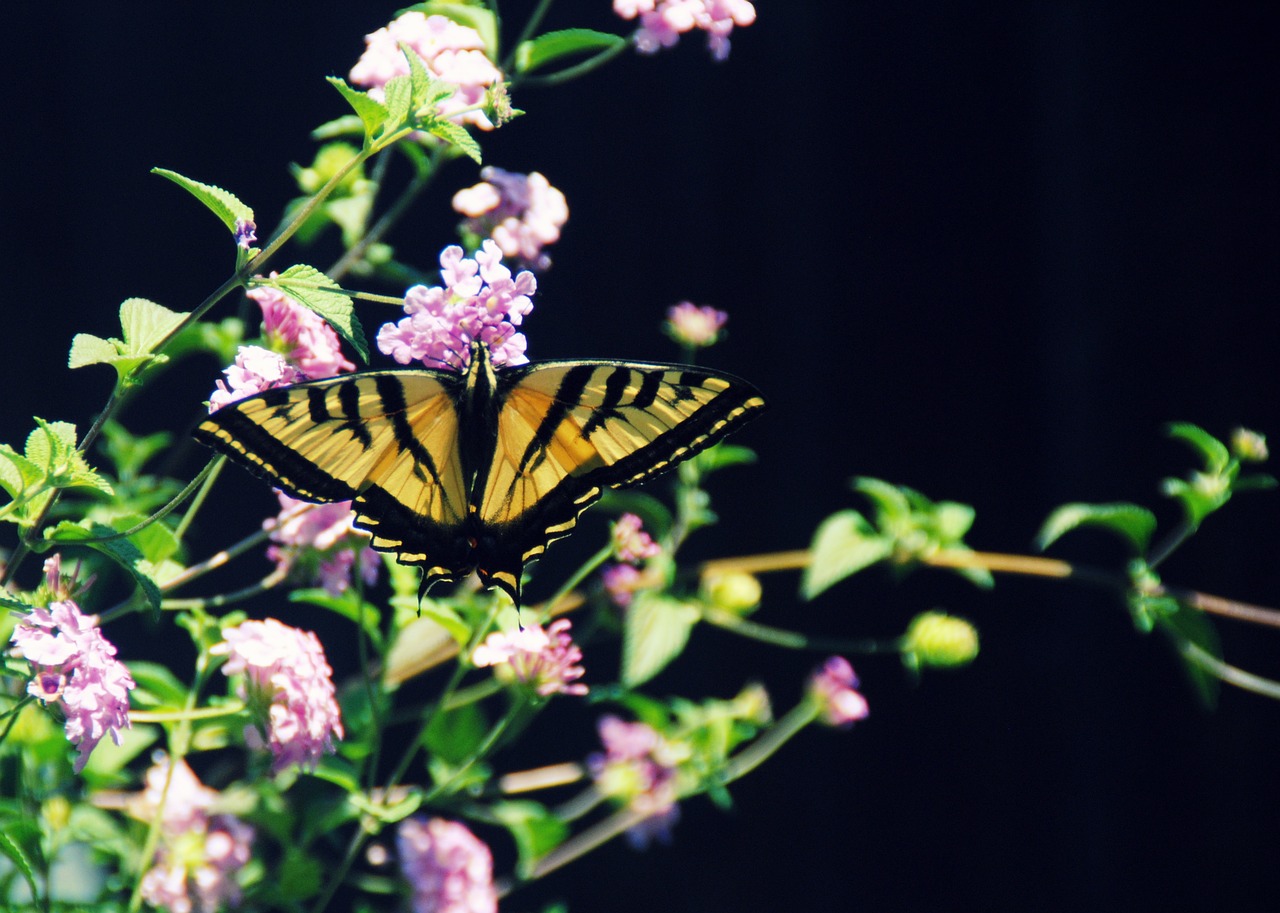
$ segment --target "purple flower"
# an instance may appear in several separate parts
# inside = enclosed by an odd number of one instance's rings
[[[477,667],[492,666],[499,667],[500,673],[532,687],[538,695],[548,696],[554,693],[582,695],[587,693],[587,685],[575,682],[585,673],[581,665],[582,653],[569,636],[570,620],[561,618],[545,629],[536,624],[511,632],[493,632],[473,652],[472,661]]]
[[[652,727],[644,723],[628,723],[614,716],[605,716],[598,722],[598,731],[606,752],[590,755],[587,763],[597,789],[602,794],[623,803],[631,810],[645,816],[645,822],[628,832],[633,842],[642,845],[652,838],[664,839],[677,817],[677,771],[681,753]]]
[[[730,48],[729,35],[735,26],[747,26],[754,22],[756,14],[753,4],[747,0],[613,0],[614,12],[627,20],[639,17],[641,25],[633,38],[640,53],[652,54],[661,48],[674,46],[678,42],[680,35],[697,28],[708,32],[708,47],[714,59],[723,60],[727,58]]]
[[[203,786],[184,761],[176,765],[170,779],[168,758],[160,754],[145,776],[146,788],[135,807],[134,815],[148,821],[158,813],[161,817],[161,839],[151,866],[141,880],[141,895],[150,905],[176,913],[212,913],[224,907],[234,907],[240,902],[241,890],[234,876],[250,859],[253,828],[231,815],[210,815],[210,810],[218,798],[217,792]]]
[[[264,522],[273,544],[267,548],[267,557],[276,562],[278,571],[321,585],[332,595],[339,595],[349,589],[352,572],[358,564],[361,576],[368,586],[376,583],[380,560],[376,552],[367,546],[371,535],[353,526],[354,515],[350,500],[320,505],[299,501],[277,490],[281,510],[277,516]]]
[[[612,526],[611,535],[614,559],[629,564],[638,564],[661,553],[661,549],[643,529],[641,518],[631,513],[624,513]]]
[[[68,739],[80,752],[73,766],[77,773],[82,770],[90,754],[102,738],[109,734],[118,746],[122,741],[122,730],[129,728],[129,692],[136,686],[126,667],[115,658],[116,648],[105,639],[97,626],[97,616],[84,616],[74,601],[53,602],[47,609],[36,608],[21,618],[11,637],[17,652],[31,664],[33,673],[27,692],[46,703],[56,703],[65,715],[65,732]]]
[[[855,689],[859,682],[850,663],[841,656],[831,656],[823,667],[809,679],[809,694],[817,705],[820,717],[827,725],[838,727],[849,727],[854,722],[866,718],[869,711],[865,698]]]
[[[247,251],[257,239],[256,232],[256,225],[254,221],[245,219],[239,219],[235,222],[234,229],[234,235],[237,245]]]
[[[258,303],[263,313],[263,333],[269,349],[282,355],[289,364],[297,368],[306,379],[320,379],[355,370],[355,365],[343,356],[338,336],[325,320],[312,310],[291,300],[279,289],[263,286],[248,291],[247,296]]]
[[[210,398],[209,409],[211,413],[230,403],[271,388],[289,385],[307,379],[301,370],[291,365],[280,355],[262,347],[241,345],[237,354],[234,364],[223,371],[228,380],[217,380],[217,388]]]
[[[440,104],[439,114],[461,124],[473,124],[486,131],[494,127],[482,109],[488,87],[502,80],[502,73],[487,57],[483,39],[475,29],[460,24],[442,15],[426,15],[417,10],[403,14],[383,28],[365,36],[366,49],[349,74],[352,83],[368,88],[372,97],[383,101],[383,86],[394,77],[408,75],[410,70],[400,45],[404,45],[419,56],[429,72],[444,81],[455,84],[455,92]]]
[[[420,816],[406,819],[398,827],[397,842],[401,870],[412,891],[412,908],[415,913],[497,913],[497,899],[492,879],[493,864],[490,849],[462,824],[438,818],[428,820]]]
[[[274,756],[273,772],[277,773],[294,764],[313,771],[322,754],[334,752],[333,738],[344,736],[330,668],[316,634],[290,627],[270,618],[264,621],[248,621],[222,631],[224,641],[212,647],[212,653],[229,657],[222,670],[229,676],[243,673],[246,679],[238,691],[256,721],[246,728],[245,738],[252,748],[268,744]]]
[[[524,270],[515,276],[501,263],[502,253],[496,242],[487,239],[474,259],[464,258],[461,246],[448,246],[440,256],[443,287],[414,286],[406,292],[404,310],[408,316],[393,324],[383,324],[377,336],[379,349],[403,365],[417,360],[428,366],[463,372],[470,359],[470,344],[477,339],[487,344],[494,366],[525,364],[526,338],[514,330],[533,307],[530,297],[536,289],[536,280],[532,273]]]
[[[697,306],[687,300],[668,309],[665,327],[667,334],[681,344],[692,347],[704,347],[712,345],[718,340],[721,329],[728,318],[728,314],[709,306]]]
[[[453,208],[467,217],[462,226],[464,231],[476,236],[489,236],[497,243],[504,256],[514,259],[532,269],[544,270],[550,266],[550,259],[541,249],[559,240],[561,228],[568,218],[568,208],[563,192],[552,186],[538,171],[523,175],[488,166],[481,170],[482,183],[458,191],[453,198]]]

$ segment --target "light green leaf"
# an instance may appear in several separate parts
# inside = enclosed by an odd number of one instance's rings
[[[692,628],[701,614],[696,606],[656,592],[646,592],[638,595],[628,609],[624,629],[621,681],[624,686],[633,688],[653,678],[683,651]]]
[[[142,554],[134,544],[123,538],[105,538],[115,533],[111,528],[95,523],[79,524],[64,520],[55,526],[45,530],[45,539],[52,543],[80,544],[91,548],[109,557],[127,571],[132,576],[153,610],[158,613],[160,609],[161,594],[155,582],[140,565],[143,560]]]
[[[972,506],[958,502],[942,501],[932,505],[931,511],[936,535],[940,542],[948,544],[962,540],[972,526],[977,513]]]
[[[37,883],[34,867],[26,851],[16,840],[16,829],[11,832],[6,822],[6,827],[0,831],[0,852],[9,859],[23,876],[26,882],[32,898],[37,898],[41,896]],[[27,828],[30,837],[34,838],[34,823],[29,823]]]
[[[890,556],[893,551],[892,539],[878,533],[858,511],[846,510],[832,515],[822,522],[815,533],[810,552],[810,560],[804,571],[801,587],[802,597],[809,601],[836,583]]]
[[[31,486],[46,478],[44,469],[23,455],[19,454],[8,445],[0,444],[0,483],[15,500],[19,497]]]
[[[755,451],[748,447],[739,445],[720,443],[698,454],[695,458],[700,472],[705,475],[724,468],[755,463],[757,459]]]
[[[478,164],[482,164],[482,153],[479,144],[467,130],[460,125],[448,120],[438,120],[428,128],[429,132],[454,146],[473,160]]]
[[[1161,613],[1157,618],[1157,625],[1177,644],[1179,640],[1190,642],[1218,660],[1222,660],[1222,649],[1217,629],[1204,613],[1180,604],[1174,611]],[[1198,696],[1207,708],[1211,709],[1217,705],[1221,682],[1219,678],[1187,655],[1185,651],[1179,650],[1185,672]]]
[[[338,334],[354,348],[362,361],[368,362],[368,345],[361,326],[355,318],[352,299],[335,282],[322,272],[308,265],[299,264],[290,267],[265,284],[272,285],[292,299],[316,312],[328,322]]]
[[[397,76],[386,82],[384,86],[384,104],[388,112],[384,127],[384,132],[394,131],[405,124],[409,116],[412,97],[412,85],[409,76]],[[416,57],[417,55],[410,51],[407,56]]]
[[[352,108],[362,123],[364,131],[366,145],[381,133],[389,113],[387,107],[364,92],[352,87],[339,77],[327,77],[327,81],[336,88]]]
[[[1201,454],[1205,460],[1207,472],[1215,473],[1221,472],[1231,459],[1229,447],[1196,425],[1189,423],[1172,423],[1167,426],[1167,432],[1171,437],[1185,441]]]
[[[176,312],[143,298],[130,298],[123,302],[120,309],[120,318],[126,347],[125,352],[130,355],[150,355],[158,345],[189,317],[188,313]]]
[[[619,35],[582,28],[574,28],[543,34],[531,40],[523,42],[517,47],[515,55],[515,70],[520,73],[527,73],[553,62],[559,61],[567,57],[607,50],[627,43],[627,39]]]
[[[548,853],[562,843],[568,834],[568,825],[542,805],[534,801],[520,800],[494,803],[490,809],[495,819],[510,832],[517,846],[519,857],[517,869],[521,877],[527,877],[533,872],[535,864]]]
[[[434,757],[438,757],[451,764],[458,765],[462,763],[481,747],[488,730],[488,722],[479,705],[472,703],[433,714],[424,737],[424,744]]]
[[[321,588],[295,590],[288,595],[291,602],[307,604],[327,609],[348,620],[362,627],[377,651],[381,653],[383,641],[380,626],[380,612],[376,606],[366,601],[362,601],[354,587],[336,596]]]
[[[125,663],[137,686],[131,694],[131,700],[143,708],[167,707],[175,709],[182,708],[187,700],[188,688],[163,664],[136,660]]]
[[[912,505],[910,496],[917,494],[902,486],[896,486],[882,480],[868,477],[856,477],[850,484],[855,491],[864,495],[876,506],[878,515],[882,515],[886,521],[894,521],[904,518],[910,513]]]
[[[68,367],[72,369],[100,363],[114,364],[122,359],[118,343],[85,333],[79,333],[74,336],[68,358]],[[146,359],[135,359],[133,364],[129,365],[129,369]]]
[[[1060,506],[1047,518],[1036,538],[1036,545],[1041,550],[1045,549],[1065,533],[1081,526],[1098,526],[1116,533],[1126,539],[1140,555],[1145,552],[1156,526],[1156,518],[1149,510],[1130,503],[1120,502],[1103,504],[1073,503]]]
[[[200,183],[170,170],[156,167],[151,169],[152,173],[157,174],[170,180],[187,190],[222,220],[229,230],[234,233],[238,220],[253,221],[253,210],[230,192],[216,186]]]

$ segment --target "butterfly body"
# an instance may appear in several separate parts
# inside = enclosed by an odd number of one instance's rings
[[[273,389],[221,407],[199,426],[194,435],[298,499],[316,502],[352,500],[357,526],[373,534],[371,545],[423,570],[423,590],[438,581],[456,581],[475,571],[484,585],[502,587],[519,603],[522,566],[572,529],[579,515],[607,488],[638,483],[709,447],[765,406],[757,390],[734,377],[685,366],[606,361],[557,361],[494,369],[486,345],[474,343],[465,373],[423,368],[359,373]]]

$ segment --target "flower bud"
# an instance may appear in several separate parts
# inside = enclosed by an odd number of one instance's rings
[[[968,620],[947,615],[941,612],[924,612],[913,619],[903,639],[902,652],[904,663],[915,670],[925,667],[954,668],[966,665],[973,661],[979,650],[978,632]]]
[[[1231,451],[1240,460],[1244,462],[1263,462],[1269,457],[1265,436],[1257,432],[1239,426],[1232,432],[1231,443]]]
[[[738,615],[745,614],[759,605],[762,593],[761,584],[755,576],[744,572],[729,572],[703,578],[701,589],[704,600],[715,608]]]

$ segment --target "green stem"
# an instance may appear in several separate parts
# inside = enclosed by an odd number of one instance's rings
[[[614,45],[579,63],[549,75],[540,77],[533,76],[517,77],[512,81],[513,89],[518,86],[535,88],[556,86],[588,74],[604,65],[630,48],[632,44],[628,41]]]
[[[529,40],[540,25],[554,0],[539,0],[538,4],[530,15],[517,38],[508,51],[500,65],[500,69],[505,73],[510,72],[514,63],[514,57],[520,45]]]
[[[1225,682],[1269,698],[1280,700],[1280,682],[1253,674],[1221,661],[1195,644],[1185,640],[1179,642],[1178,647],[1183,656]]]
[[[159,723],[192,720],[214,719],[229,716],[234,716],[244,711],[246,704],[237,700],[226,705],[189,710],[185,709],[176,711],[129,711],[130,722]]]
[[[401,218],[413,203],[430,184],[437,171],[437,154],[433,154],[430,168],[426,171],[415,175],[396,200],[361,239],[340,257],[326,273],[337,282],[357,263],[363,258],[369,247],[380,241]]]
[[[593,555],[563,584],[557,589],[550,599],[545,602],[539,614],[545,618],[553,617],[558,603],[574,590],[584,580],[607,560],[613,552],[613,547],[611,542]]]
[[[809,650],[839,653],[865,654],[898,652],[900,648],[899,640],[885,641],[871,639],[853,640],[834,638],[813,637],[796,632],[761,624],[721,610],[707,609],[703,611],[703,620],[714,626],[751,639],[788,649]]]
[[[819,709],[815,702],[803,701],[797,705],[772,727],[745,749],[732,757],[726,764],[723,783],[732,782],[752,771],[778,750],[788,741],[817,718]]]

